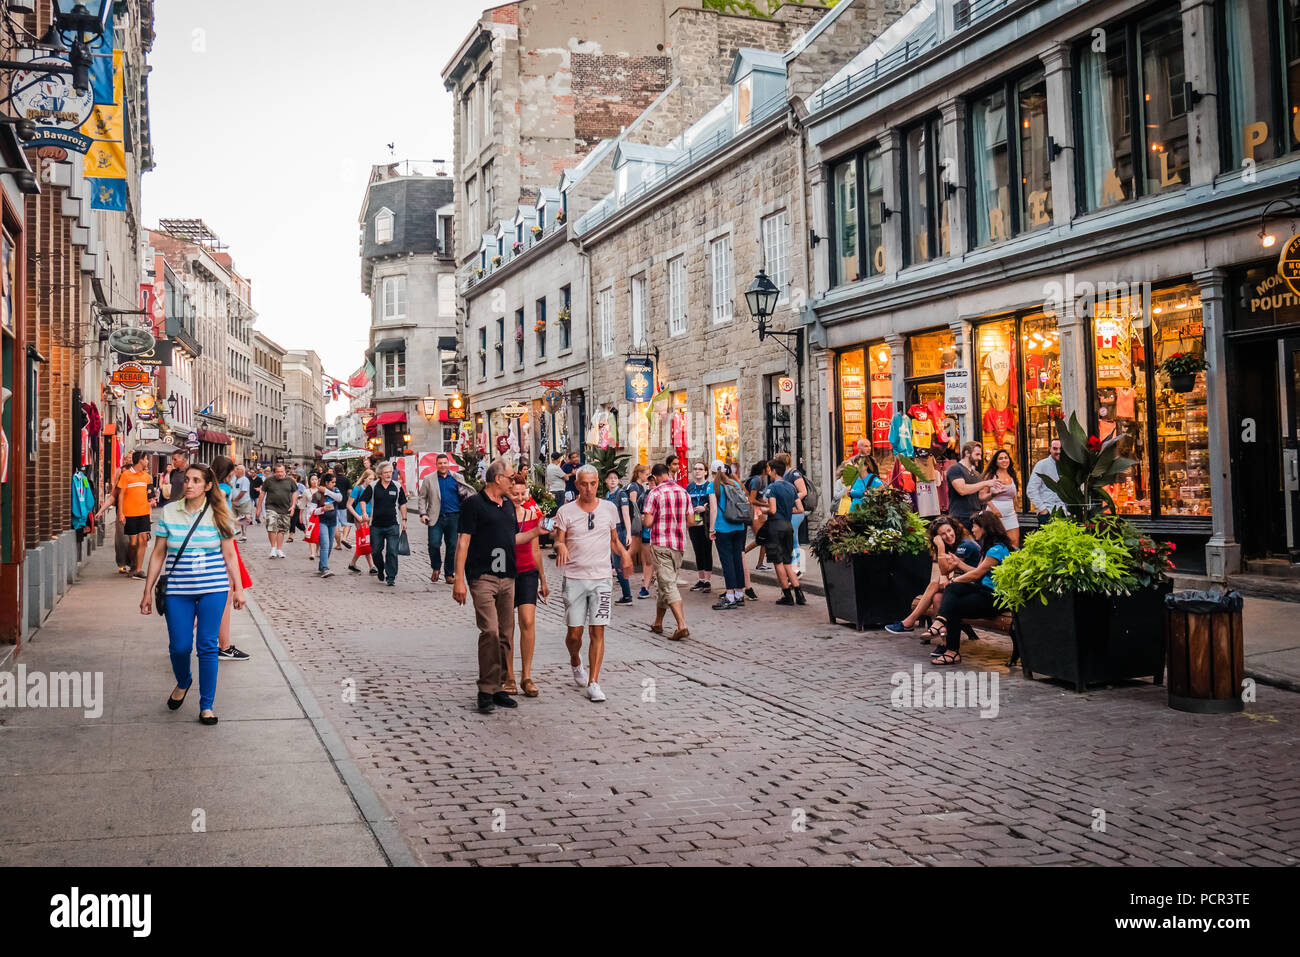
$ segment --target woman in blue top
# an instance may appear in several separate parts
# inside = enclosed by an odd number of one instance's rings
[[[712,607],[716,610],[730,610],[742,607],[745,603],[746,571],[743,559],[747,526],[727,520],[725,514],[727,489],[731,489],[731,494],[745,498],[746,494],[737,481],[727,473],[725,464],[720,460],[714,460],[712,480],[707,485],[709,524],[709,538],[716,543],[721,562],[726,592]]]
[[[367,467],[350,491],[346,507],[349,514],[358,527],[368,526],[370,514],[370,496],[366,495],[375,479],[375,473]],[[352,561],[347,566],[349,571],[359,574],[361,570],[357,566],[357,555],[354,550]],[[370,574],[377,574],[371,554],[368,550],[363,556],[370,567]]]
[[[685,489],[691,500],[691,511],[689,515],[688,530],[699,579],[689,590],[707,592],[711,590],[711,576],[713,568],[713,547],[711,542],[709,518],[709,497],[711,485],[704,462],[695,462],[692,469],[692,481],[686,485]]]
[[[213,709],[218,669],[218,635],[228,596],[236,609],[243,609],[245,601],[234,548],[235,520],[227,502],[217,486],[215,474],[207,466],[191,465],[185,470],[184,499],[166,504],[154,529],[156,544],[150,560],[140,611],[147,616],[152,610],[154,587],[165,566],[168,574],[166,618],[170,654],[176,685],[166,703],[172,711],[180,708],[192,683],[191,652],[197,645],[200,689],[200,721],[206,725],[218,724]]]
[[[846,491],[850,498],[850,507],[856,507],[861,501],[867,490],[881,487],[885,484],[879,475],[879,466],[871,455],[863,455],[858,457],[853,462],[857,467],[859,473],[857,478],[854,482]]]
[[[974,569],[952,577],[944,590],[939,612],[930,630],[930,635],[943,642],[932,653],[932,663],[940,665],[960,663],[960,641],[965,619],[992,617],[999,613],[994,603],[994,584],[992,570],[1011,553],[1012,547],[1000,518],[991,510],[983,510],[971,519],[971,532],[982,548],[983,557]]]

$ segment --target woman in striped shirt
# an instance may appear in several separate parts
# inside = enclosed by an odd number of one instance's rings
[[[228,593],[236,610],[244,608],[244,597],[233,542],[236,524],[226,499],[217,486],[216,478],[210,467],[195,464],[186,469],[183,499],[164,506],[155,530],[156,544],[150,559],[146,583],[140,609],[145,616],[152,612],[154,586],[166,564],[168,573],[166,618],[172,667],[178,683],[166,702],[171,710],[179,709],[192,683],[191,652],[197,644],[200,690],[200,721],[206,725],[218,724],[213,710],[218,668],[218,636]],[[184,554],[176,560],[184,544]]]

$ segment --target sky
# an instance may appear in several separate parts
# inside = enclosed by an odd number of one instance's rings
[[[150,56],[149,107],[156,168],[143,178],[143,225],[154,228],[161,218],[201,218],[225,243],[239,273],[251,281],[257,328],[287,349],[315,348],[328,374],[344,379],[363,362],[369,327],[369,300],[361,293],[358,220],[370,167],[390,160],[452,160],[452,106],[439,74],[489,2],[481,0],[326,0],[304,3],[275,0],[167,0],[156,5],[156,39]],[[333,403],[328,418],[344,411],[342,403]]]

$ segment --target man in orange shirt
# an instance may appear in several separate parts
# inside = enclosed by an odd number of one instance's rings
[[[148,470],[148,462],[144,451],[137,450],[132,453],[130,467],[121,472],[112,495],[104,502],[96,516],[97,520],[112,505],[117,505],[124,520],[123,534],[128,538],[133,568],[132,577],[140,579],[147,578],[143,569],[144,558],[151,527],[150,515],[153,504],[152,479]]]

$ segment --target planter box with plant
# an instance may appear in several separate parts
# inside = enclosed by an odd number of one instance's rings
[[[1104,441],[1086,435],[1073,415],[1069,424],[1056,420],[1063,448],[1058,464],[1059,480],[1044,480],[1061,498],[1070,514],[1057,516],[1026,537],[1023,547],[1012,553],[993,571],[998,604],[1014,613],[1018,655],[1026,678],[1039,674],[1069,681],[1081,692],[1088,686],[1144,677],[1162,681],[1165,656],[1163,597],[1172,587],[1168,574],[1173,543],[1156,543],[1118,515],[1101,513],[1114,508],[1105,489],[1134,463],[1117,455],[1115,437]]]
[[[531,227],[531,234],[535,237],[540,237],[543,232],[543,227],[539,225],[535,225]]]
[[[1209,365],[1201,355],[1197,354],[1177,352],[1173,354],[1160,363],[1157,369],[1169,376],[1171,389],[1179,393],[1188,393],[1193,391],[1197,374],[1208,369]]]
[[[908,497],[886,486],[865,492],[860,502],[846,514],[834,516],[822,525],[809,546],[821,564],[828,613],[832,622],[844,620],[861,630],[901,619],[909,612],[911,600],[924,589],[929,579],[930,563],[925,523],[911,508]]]

